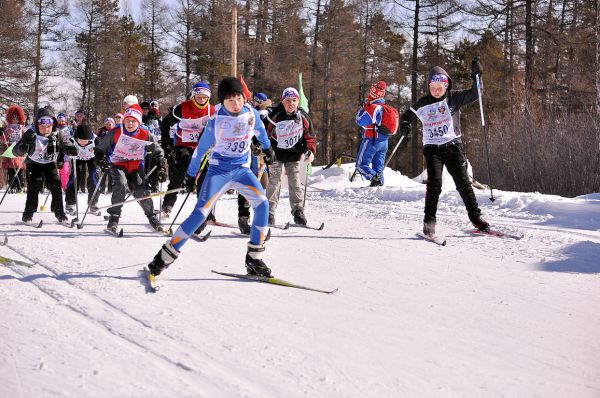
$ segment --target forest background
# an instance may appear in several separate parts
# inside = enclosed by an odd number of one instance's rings
[[[45,104],[69,114],[84,108],[92,124],[116,113],[124,96],[132,93],[145,100],[158,99],[163,114],[184,98],[196,81],[209,81],[215,93],[218,81],[231,73],[232,8],[237,5],[237,72],[243,76],[251,91],[267,93],[276,104],[283,88],[298,85],[298,74],[303,73],[304,86],[318,138],[317,164],[329,163],[342,153],[355,156],[360,140],[360,130],[353,120],[372,83],[382,79],[388,83],[387,102],[402,112],[427,91],[426,81],[430,68],[439,64],[451,74],[455,88],[470,88],[470,62],[478,54],[483,68],[484,105],[488,128],[489,164],[494,187],[506,190],[531,191],[571,196],[600,191],[600,18],[597,11],[600,0],[443,0],[309,0],[141,0],[131,13],[131,0],[122,4],[117,0],[0,0],[0,113],[15,102],[32,114]],[[478,181],[489,183],[484,137],[478,105],[474,104],[463,110],[462,127],[467,155]],[[420,126],[415,124],[411,136],[404,141],[389,166],[413,178],[423,170]],[[399,137],[393,137],[389,146],[393,149]]]

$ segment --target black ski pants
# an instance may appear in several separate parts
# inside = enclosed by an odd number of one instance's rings
[[[108,169],[112,179],[112,192],[111,203],[115,204],[124,201],[127,193],[127,186],[132,193],[134,197],[137,198],[149,195],[150,190],[146,181],[144,181],[145,175],[144,171],[127,172],[123,169],[113,165]],[[138,202],[142,208],[146,216],[149,217],[153,216],[153,200],[149,198]],[[122,205],[108,208],[107,212],[111,215],[120,217],[122,208]]]
[[[28,163],[26,171],[28,188],[27,193],[24,215],[32,216],[37,211],[38,203],[38,196],[45,182],[52,196],[50,209],[58,217],[64,217],[64,212],[61,180],[58,169],[54,162],[49,164],[32,163]]]
[[[481,216],[481,212],[476,199],[467,170],[467,162],[461,143],[454,143],[446,146],[434,146],[426,145],[423,150],[426,163],[428,179],[425,200],[425,210],[424,223],[435,222],[439,196],[441,192],[443,167],[445,166],[455,183],[457,189],[466,207],[471,222],[477,223]]]
[[[194,149],[192,148],[181,146],[176,146],[174,152],[174,157],[169,157],[169,181],[168,190],[177,189],[182,187],[184,182]],[[177,199],[178,192],[165,195],[163,202],[163,208],[173,207]]]

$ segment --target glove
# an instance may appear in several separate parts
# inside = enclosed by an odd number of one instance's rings
[[[260,156],[262,149],[260,145],[256,145],[252,144],[251,147],[251,152],[253,156]]]
[[[59,157],[56,162],[57,167],[58,169],[62,169],[64,166],[64,157],[60,156]]]
[[[409,138],[412,131],[410,125],[405,125],[401,127],[400,132],[400,136],[405,136],[408,138]]]
[[[186,174],[184,183],[186,192],[188,193],[192,193],[196,188],[196,178]]]
[[[307,150],[303,155],[304,161],[308,163],[312,163],[314,160],[314,155],[311,150]]]
[[[479,59],[475,57],[472,61],[471,66],[471,78],[474,79],[475,79],[477,75],[481,75],[482,73],[482,69],[480,64],[478,60]]]
[[[158,170],[157,177],[158,182],[162,183],[166,181],[167,180],[167,176],[166,159],[162,158],[159,163],[160,165]]]
[[[102,171],[103,172],[107,172],[109,168],[109,164],[108,160],[104,157],[98,161],[98,165]]]
[[[272,148],[273,147],[270,147],[266,149],[263,149],[264,159],[264,161],[267,166],[271,165],[274,160],[275,156],[274,152]]]
[[[74,146],[66,146],[64,150],[65,151],[67,155],[72,156],[77,156],[78,154],[78,148]]]

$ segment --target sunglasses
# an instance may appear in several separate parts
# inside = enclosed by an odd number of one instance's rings
[[[47,117],[43,117],[39,119],[37,123],[39,127],[40,126],[46,127],[49,126],[53,126],[54,122],[53,122],[52,118]]]

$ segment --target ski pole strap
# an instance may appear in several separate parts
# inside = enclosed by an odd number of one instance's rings
[[[161,192],[154,193],[143,197],[136,198],[129,200],[127,200],[98,208],[98,210],[106,209],[114,207],[123,205],[128,203],[140,201],[152,198],[158,196],[160,196],[172,193],[176,193],[185,190],[185,188],[176,188],[178,189],[174,189]]]

